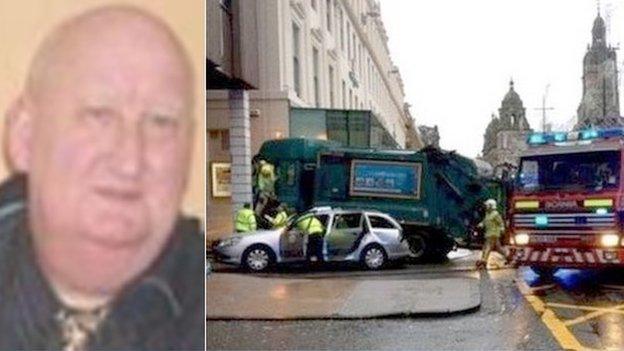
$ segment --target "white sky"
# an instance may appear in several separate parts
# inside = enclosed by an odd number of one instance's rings
[[[546,84],[550,84],[546,104],[556,109],[547,112],[547,117],[557,130],[567,127],[570,120],[574,117],[582,95],[582,59],[591,40],[591,28],[596,15],[596,1],[592,0],[380,0],[382,20],[388,32],[390,52],[394,62],[399,67],[405,86],[406,99],[418,124],[439,125],[442,148],[456,151],[473,158],[481,153],[484,132],[493,112],[497,114],[502,100],[509,88],[509,79],[513,77],[515,88],[523,101],[528,121],[534,130],[541,129],[542,112],[535,109],[541,107]],[[601,0],[601,14],[607,23],[607,40],[613,47],[624,42],[624,0]],[[618,66],[622,69],[623,53],[618,50]],[[610,9],[611,16],[608,22],[606,12]],[[624,94],[620,83],[620,97]],[[624,110],[624,106],[620,106],[621,115]]]

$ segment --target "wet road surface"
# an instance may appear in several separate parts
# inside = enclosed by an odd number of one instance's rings
[[[608,273],[570,270],[560,271],[551,279],[541,279],[526,268],[477,272],[472,269],[472,256],[452,260],[446,264],[428,265],[409,265],[382,272],[363,272],[355,270],[335,271],[328,269],[307,273],[303,270],[288,269],[268,274],[297,277],[335,278],[341,276],[366,279],[419,279],[462,276],[479,278],[483,304],[477,311],[460,315],[420,318],[395,319],[350,320],[272,321],[207,321],[207,346],[208,350],[225,349],[252,349],[256,350],[275,349],[371,349],[379,350],[402,349],[437,350],[547,350],[588,348],[593,349],[624,349],[624,289],[624,281],[619,277],[624,270]]]
[[[518,274],[523,278],[520,282],[519,287],[531,305],[541,317],[542,323],[547,326],[563,349],[583,349],[624,350],[624,281],[623,276],[624,270],[595,271],[589,270],[561,270],[551,279],[544,280],[533,274],[527,269],[521,269]]]

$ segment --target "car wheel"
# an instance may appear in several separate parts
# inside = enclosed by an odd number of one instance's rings
[[[382,268],[386,265],[387,261],[387,255],[385,251],[381,246],[377,245],[369,245],[362,251],[361,256],[361,262],[363,266],[367,269],[372,270],[378,270]]]
[[[424,237],[420,234],[410,234],[406,239],[408,243],[413,259],[419,260],[424,258],[427,250],[427,243]]]
[[[262,272],[266,271],[272,267],[275,262],[275,256],[271,249],[263,245],[257,245],[249,248],[244,251],[242,258],[242,264],[245,269],[252,272]]]
[[[557,268],[547,267],[535,266],[531,266],[530,269],[536,274],[543,278],[549,278],[553,276],[557,271],[558,270]]]

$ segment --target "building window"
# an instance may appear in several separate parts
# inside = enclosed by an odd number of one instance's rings
[[[340,42],[340,46],[343,53],[344,53],[345,49],[344,32],[343,13],[341,8],[340,8],[338,4],[336,9],[338,12],[338,19]]]
[[[293,83],[296,94],[301,98],[300,71],[300,29],[294,22],[292,27],[293,33]]]
[[[357,59],[357,51],[356,38],[355,33],[352,33],[352,50],[353,52],[351,57],[355,62]],[[351,69],[354,70],[356,69],[352,65]]]
[[[361,77],[362,75],[363,77],[363,71],[364,73],[363,66],[363,62],[364,50],[361,44],[358,45],[360,52],[359,52],[358,71]]]
[[[349,89],[349,108],[353,109],[353,93],[352,89]]]
[[[319,70],[319,53],[318,49],[314,48],[313,49],[313,81],[314,97],[315,105],[316,107],[320,107],[320,103]]]
[[[346,32],[347,42],[347,55],[348,59],[351,59],[352,52],[351,51],[351,41],[350,28],[350,24],[351,23],[347,22],[347,28]]]
[[[329,88],[330,102],[330,106],[331,108],[335,108],[335,101],[334,82],[334,70],[332,66],[330,64],[329,69],[329,83],[328,81]]]
[[[209,138],[215,141],[212,142],[218,142],[220,145],[220,150],[223,151],[228,151],[230,147],[230,142],[229,131],[228,129],[225,129],[221,130],[208,130]]]
[[[221,150],[224,151],[228,151],[230,148],[230,135],[229,130],[225,129],[227,130],[221,130],[220,136],[221,140]]]
[[[370,57],[367,57],[366,75],[368,87],[370,92],[372,90],[371,88],[372,84],[371,77],[371,62]]]
[[[342,106],[345,110],[347,108],[347,104],[346,89],[346,84],[344,80],[342,80]]]
[[[326,0],[326,24],[328,32],[332,32],[332,23],[331,8],[332,8],[331,4],[331,0]]]
[[[361,45],[362,44],[358,43],[357,48],[357,53],[356,64],[358,75],[361,76]]]

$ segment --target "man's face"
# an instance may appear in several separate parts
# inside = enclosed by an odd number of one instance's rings
[[[29,202],[36,249],[43,268],[76,288],[104,292],[117,290],[148,267],[161,252],[171,233],[184,190],[189,161],[191,128],[190,78],[179,57],[171,48],[146,34],[144,40],[124,39],[113,34],[94,41],[80,41],[65,43],[67,52],[60,55],[28,103],[33,122],[29,161]]]

